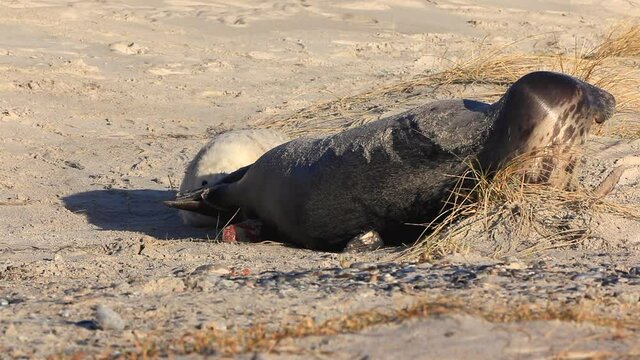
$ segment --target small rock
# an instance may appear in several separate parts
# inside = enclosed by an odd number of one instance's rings
[[[349,267],[353,269],[364,270],[376,269],[376,265],[371,263],[359,262],[354,262],[356,263],[352,263]]]
[[[226,275],[230,273],[229,267],[219,264],[206,264],[197,267],[190,275],[192,276],[197,275]]]
[[[101,304],[97,306],[95,314],[96,323],[99,329],[106,330],[123,330],[125,326],[125,322],[120,315],[108,307]]]
[[[225,279],[221,279],[217,281],[216,286],[223,289],[228,289],[232,290],[237,288],[238,286],[238,284],[231,280]]]
[[[9,304],[9,300],[5,298],[0,298],[0,305],[1,307],[8,306]]]
[[[504,265],[504,269],[511,270],[519,270],[526,269],[527,267],[527,265],[519,261],[515,260],[516,261],[512,261]]]
[[[348,242],[343,252],[360,252],[373,251],[385,246],[381,238],[377,232],[373,231],[368,232],[355,237]]]
[[[583,273],[581,274],[577,274],[573,276],[572,276],[571,280],[576,281],[593,281],[595,280],[600,276],[592,273]]]
[[[387,273],[387,274],[382,275],[381,279],[386,282],[394,281],[395,279],[392,275]]]

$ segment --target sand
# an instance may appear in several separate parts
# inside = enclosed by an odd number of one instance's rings
[[[187,164],[212,134],[221,129],[247,127],[285,117],[300,108],[358,93],[415,75],[437,71],[468,55],[471,49],[499,46],[530,36],[532,40],[512,45],[529,53],[596,43],[611,24],[640,16],[640,3],[626,0],[535,1],[395,0],[355,1],[329,0],[105,1],[0,0],[0,297],[9,303],[0,307],[0,358],[25,357],[42,358],[54,354],[109,354],[113,349],[134,350],[139,337],[170,341],[211,323],[226,330],[263,322],[277,324],[302,314],[322,319],[380,306],[391,308],[414,300],[426,294],[373,294],[365,299],[351,293],[321,294],[298,289],[292,297],[244,289],[190,288],[183,275],[203,265],[263,272],[327,268],[357,261],[375,262],[393,255],[394,250],[348,256],[310,251],[271,244],[219,244],[211,230],[183,227],[176,211],[161,206],[160,201],[173,198]],[[594,347],[590,339],[615,330],[570,322],[542,321],[497,325],[471,315],[452,315],[366,329],[360,334],[293,340],[298,353],[275,352],[264,356],[306,356],[302,349],[318,348],[317,357],[352,358],[358,354],[380,359],[394,353],[399,358],[512,358],[518,352],[524,358],[552,357],[571,343],[579,354],[594,354],[600,345],[609,354],[626,355],[636,351],[620,344],[639,335],[628,331],[628,338],[610,336]],[[611,198],[633,204],[640,200],[640,143],[611,134],[591,141],[605,149],[598,152],[601,178],[621,164],[627,167]],[[627,267],[638,263],[639,223],[614,216],[601,221],[593,252],[609,251],[607,261]],[[85,326],[99,303],[115,309],[127,324],[123,331],[102,331]],[[556,264],[589,264],[593,254],[584,249],[551,254]],[[445,333],[450,326],[465,336],[438,338],[430,346],[439,351],[426,351],[421,340]],[[515,352],[513,342],[525,342],[537,351]],[[460,94],[440,93],[418,101]],[[633,113],[615,118],[638,120]],[[386,106],[384,113],[400,110]]]

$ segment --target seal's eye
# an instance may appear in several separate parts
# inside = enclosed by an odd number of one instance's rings
[[[208,183],[206,180],[203,180],[201,186],[206,186]]]

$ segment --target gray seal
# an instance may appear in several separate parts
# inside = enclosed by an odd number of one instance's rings
[[[460,176],[468,169],[465,160],[476,159],[484,170],[493,171],[518,154],[553,145],[576,145],[584,142],[593,122],[601,123],[612,116],[615,106],[615,98],[605,91],[573,77],[553,72],[534,72],[524,76],[511,85],[499,101],[489,104],[471,100],[450,100],[428,103],[400,114],[321,138],[300,138],[273,148],[251,165],[231,174],[213,186],[183,196],[166,205],[207,214],[241,210],[246,217],[260,220],[278,239],[314,249],[335,250],[342,248],[352,238],[369,231],[379,232],[385,240],[399,238],[405,223],[428,223],[442,211],[443,203]]]

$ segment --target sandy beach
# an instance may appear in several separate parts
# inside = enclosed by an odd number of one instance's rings
[[[617,24],[632,24],[640,15],[640,1],[540,0],[368,0],[128,0],[0,0],[0,297],[0,358],[54,359],[167,357],[182,358],[305,359],[463,359],[587,359],[640,357],[640,220],[611,211],[589,218],[592,231],[578,245],[554,246],[529,256],[510,253],[491,257],[483,246],[493,241],[476,234],[479,247],[420,263],[401,263],[398,247],[353,254],[316,252],[275,243],[233,244],[217,242],[214,229],[184,227],[176,211],[162,206],[162,201],[174,198],[188,163],[213,134],[227,128],[276,127],[293,137],[336,132],[342,125],[372,120],[436,99],[459,98],[493,100],[504,91],[504,84],[485,82],[407,85],[414,79],[428,79],[495,48],[502,54],[575,54],[600,44]],[[620,110],[590,138],[587,148],[590,162],[581,179],[588,187],[601,183],[616,167],[622,170],[606,200],[632,208],[640,203],[640,100],[639,52],[609,55],[620,68],[612,85]],[[125,328],[97,329],[96,306],[111,308],[123,322]]]

